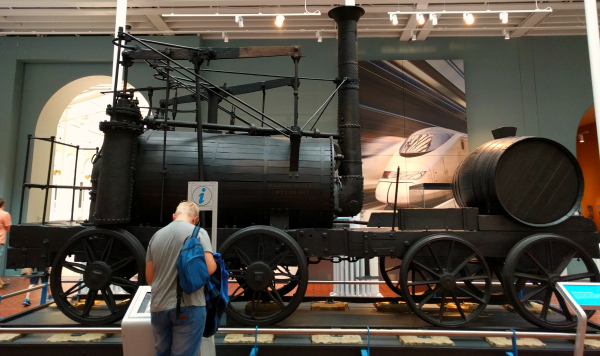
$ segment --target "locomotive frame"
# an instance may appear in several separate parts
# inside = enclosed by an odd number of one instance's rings
[[[331,228],[334,216],[354,216],[361,210],[363,197],[358,107],[358,83],[356,39],[356,24],[364,12],[360,7],[342,6],[329,12],[338,24],[338,77],[335,82],[338,96],[338,133],[321,133],[317,130],[305,131],[298,125],[298,63],[302,55],[299,47],[194,48],[168,47],[160,51],[149,48],[148,43],[164,45],[155,41],[141,41],[122,31],[115,43],[123,51],[124,83],[128,68],[136,59],[149,61],[160,77],[166,80],[166,96],[156,113],[165,119],[142,118],[131,93],[119,91],[115,80],[113,105],[106,109],[112,120],[100,124],[107,137],[92,174],[92,209],[89,222],[83,224],[72,222],[26,223],[12,226],[7,268],[35,267],[39,270],[52,266],[51,288],[58,307],[70,318],[83,324],[98,325],[116,322],[124,316],[128,302],[118,303],[144,284],[145,250],[151,237],[161,226],[169,204],[165,189],[167,133],[175,127],[196,128],[197,181],[213,174],[205,169],[203,142],[216,130],[248,133],[243,137],[281,135],[289,138],[286,166],[291,182],[302,174],[302,147],[310,140],[328,140],[327,161],[330,171],[326,177],[329,207],[302,219],[304,210],[272,204],[267,224],[254,225],[238,218],[235,211],[226,211],[227,221],[242,222],[242,227],[219,226],[217,236],[217,245],[229,268],[232,284],[227,314],[235,320],[252,325],[269,325],[285,319],[302,303],[308,282],[308,265],[324,259],[339,260],[339,255],[365,259],[379,257],[381,274],[387,285],[402,298],[419,317],[434,325],[452,327],[462,326],[477,317],[489,303],[510,303],[523,318],[540,327],[558,329],[575,327],[577,321],[554,286],[559,281],[600,281],[600,274],[592,258],[600,258],[597,230],[593,222],[583,217],[564,217],[559,223],[530,226],[505,215],[487,214],[471,207],[452,209],[400,209],[372,216],[369,229]],[[254,118],[270,127],[219,125],[215,120],[220,100],[241,102],[232,94],[266,89],[264,84],[222,89],[199,76],[202,61],[233,58],[292,56],[297,71],[294,77],[269,81],[269,88],[291,85],[294,90],[294,125],[288,128],[276,123],[259,110],[247,109]],[[130,160],[136,156],[139,135],[150,128],[163,132],[160,214],[138,221],[132,212],[133,186],[138,173]],[[167,120],[168,112],[176,113],[178,103],[196,103],[196,123]],[[169,72],[182,70],[171,62],[182,59],[194,64],[193,77],[185,84]],[[171,99],[169,92],[173,83],[193,89],[191,95]],[[83,280],[64,284],[62,274],[65,269],[83,275]],[[84,303],[79,309],[69,301],[70,296],[83,292]],[[207,122],[203,123],[199,111],[202,99],[209,103]],[[565,268],[574,260],[580,260],[576,273]],[[494,275],[503,284],[502,292],[493,287]],[[129,41],[148,46],[147,51],[130,45]],[[448,312],[449,303],[454,303],[457,312]],[[158,226],[148,226],[151,220],[160,220]],[[394,273],[399,270],[398,281],[391,280]],[[232,120],[243,120],[232,111]],[[530,307],[538,303],[538,313]],[[96,306],[100,299],[106,305]]]

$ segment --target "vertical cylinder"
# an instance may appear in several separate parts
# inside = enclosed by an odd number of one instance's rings
[[[107,225],[127,223],[130,219],[135,167],[137,152],[137,138],[142,131],[140,123],[141,115],[136,101],[132,99],[132,94],[120,94],[116,107],[108,107],[107,114],[111,116],[111,120],[100,123],[100,128],[105,134],[104,143],[102,149],[102,156],[97,188],[94,224],[99,225]]]
[[[329,11],[328,15],[336,21],[338,28],[338,80],[348,79],[338,91],[338,131],[340,135],[339,144],[344,158],[339,168],[339,173],[343,188],[340,193],[339,206],[337,216],[353,216],[359,213],[363,204],[363,183],[361,153],[361,136],[359,110],[359,87],[357,53],[357,22],[364,13],[362,7],[352,6],[340,6]]]

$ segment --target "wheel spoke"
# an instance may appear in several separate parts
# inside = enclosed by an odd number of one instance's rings
[[[101,261],[107,262],[109,258],[112,251],[113,246],[115,238],[113,237],[111,237],[107,243],[107,245],[102,253],[101,257]]]
[[[113,276],[110,281],[112,282],[110,283],[124,288],[128,288],[135,287],[136,285],[136,283],[128,279],[120,277]]]
[[[430,243],[426,245],[435,262],[441,274],[442,272],[443,274],[444,270],[437,256],[434,252],[431,246],[431,243]]]
[[[566,268],[569,263],[570,263],[577,253],[577,250],[573,249],[574,250],[565,257],[565,258],[554,272],[555,274],[559,274],[560,275]]]
[[[548,248],[549,266],[550,267],[549,269],[550,271],[554,271],[554,266],[553,253],[552,242],[550,239],[548,242]]]
[[[256,317],[256,313],[257,305],[258,301],[256,297],[257,296],[257,292],[253,290],[252,292],[251,309],[251,315],[254,320]]]
[[[89,243],[88,239],[87,238],[83,238],[82,240],[84,247],[84,251],[86,256],[87,262],[92,262],[96,261],[95,255],[93,250]]]
[[[289,278],[283,279],[276,279],[277,283],[283,283],[280,281],[290,282],[288,281],[296,280],[300,280],[300,277],[295,275],[292,275],[284,273],[274,273],[274,275],[275,277],[280,276],[284,276]]]
[[[443,318],[444,308],[445,310],[446,295],[446,291],[444,290],[442,290],[441,302],[439,312],[439,321],[442,322]]]
[[[401,265],[402,264],[399,264],[393,267],[387,268],[385,270],[386,273],[389,272],[400,269]]]
[[[135,257],[133,256],[129,256],[131,257],[127,257],[117,262],[113,263],[110,267],[113,273],[119,270],[124,267],[128,264],[133,261],[135,261]]]
[[[526,251],[525,253],[531,260],[535,264],[538,269],[547,275],[549,275],[549,272],[544,268],[546,267],[542,266],[540,262],[529,253],[529,251]]]
[[[549,306],[550,306],[552,294],[553,294],[552,289],[548,288],[547,287],[545,296],[543,302],[542,309],[540,315],[541,319],[545,320],[547,319],[548,311]]]
[[[470,281],[482,279],[487,279],[490,277],[487,275],[474,275],[476,276],[472,276],[460,277],[456,278],[456,281]]]
[[[69,295],[73,293],[78,292],[84,288],[85,288],[85,285],[83,281],[79,281],[76,283],[66,291],[59,295],[61,297],[65,297],[65,298]]]
[[[432,275],[439,277],[440,277],[440,275],[421,263],[413,259],[410,262],[421,270],[422,270],[426,271]]]
[[[515,277],[519,277],[521,279],[537,281],[543,282],[547,282],[547,280],[548,280],[546,276],[539,276],[531,274],[519,272],[515,272],[514,275]]]
[[[261,233],[259,236],[257,255],[256,255],[258,260],[262,260],[264,261],[264,237]],[[261,259],[261,250],[263,258]]]
[[[86,266],[80,263],[65,261],[64,260],[63,267],[64,267],[76,273],[80,274],[84,274]]]
[[[108,288],[106,288],[102,289],[102,294],[107,305],[109,309],[113,314],[117,312],[117,306],[115,300],[115,298],[109,286]]]
[[[281,298],[281,297],[273,285],[270,285],[266,291],[265,291],[268,295],[282,310],[286,308],[285,307]],[[271,289],[273,293],[272,294],[269,290],[269,288]]]
[[[82,312],[81,316],[85,317],[89,316],[89,314],[91,310],[95,303],[94,304],[97,294],[98,294],[98,290],[92,290],[90,289],[86,298],[85,304]]]
[[[478,296],[473,293],[467,289],[462,288],[457,286],[456,288],[466,294],[475,299],[481,303],[482,303],[486,304],[487,302],[485,300]]]
[[[455,240],[451,240],[450,245],[450,246],[447,258],[447,265],[446,270],[449,271],[451,266],[451,258],[455,242]]]
[[[543,291],[547,289],[548,285],[544,285],[533,289],[532,291],[526,294],[519,298],[519,300],[523,303],[528,300],[532,298],[537,295]]]
[[[466,266],[469,261],[477,255],[475,252],[473,253],[461,262],[462,263],[451,272],[452,275],[456,276],[458,272],[459,272]]]
[[[274,257],[268,264],[271,268],[276,268],[284,259],[288,255],[290,251],[286,249],[284,252],[282,252]]]
[[[246,288],[248,284],[244,283],[242,284],[240,284],[229,297],[229,301],[230,303],[234,301],[234,300],[238,298],[243,294],[245,286]],[[237,290],[241,290],[241,293],[236,295]]]
[[[246,271],[244,270],[230,270],[229,273],[230,277],[239,278],[245,278],[245,275]]]
[[[238,246],[234,245],[233,247],[236,253],[242,262],[243,263],[247,266],[251,265],[252,263],[252,261],[250,259]]]
[[[455,291],[451,291],[452,297],[455,304],[463,320],[467,320],[463,310],[455,293],[453,292]]]
[[[570,281],[579,280],[587,278],[591,278],[590,279],[596,275],[592,272],[585,272],[587,273],[582,273],[564,276],[560,277],[560,280],[563,281]]]
[[[562,310],[561,314],[566,317],[567,320],[572,321],[573,321],[573,317],[570,312],[566,303],[564,299],[560,293],[555,293],[556,296],[558,300],[560,306]],[[554,310],[554,308],[551,309]]]
[[[424,298],[421,301],[418,305],[418,309],[422,309],[422,308],[437,292],[441,287],[439,286],[441,285],[436,285],[436,287],[430,291],[429,290],[429,294]]]

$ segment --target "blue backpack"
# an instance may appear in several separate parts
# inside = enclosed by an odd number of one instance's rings
[[[214,259],[217,265],[217,269],[214,274],[210,276],[210,280],[205,288],[205,294],[207,315],[203,337],[208,337],[213,336],[218,330],[220,320],[229,301],[228,290],[228,286],[229,272],[220,254],[215,252],[213,253]]]
[[[208,283],[210,276],[206,264],[204,251],[197,237],[200,229],[198,225],[194,230],[193,234],[185,240],[177,261],[177,270],[178,274],[177,283],[177,302],[176,317],[179,318],[180,306],[182,298],[182,292],[190,294],[198,290]]]

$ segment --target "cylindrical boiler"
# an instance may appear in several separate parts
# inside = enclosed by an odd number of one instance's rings
[[[303,138],[301,142],[299,168],[297,172],[289,172],[290,142],[288,138],[253,136],[237,134],[203,133],[204,173],[205,181],[219,181],[219,211],[218,226],[241,227],[257,224],[269,225],[273,216],[289,217],[289,228],[304,227],[331,227],[334,210],[334,144],[330,138]],[[164,207],[162,213],[162,224],[169,221],[178,203],[187,198],[188,181],[198,181],[197,139],[195,132],[167,132],[166,165],[163,167],[163,131],[148,130],[138,138],[138,156],[134,192],[134,223],[161,225],[161,196],[164,168]]]
[[[584,183],[581,169],[575,157],[564,147],[556,142],[541,137],[508,137],[488,142],[474,150],[461,164],[454,175],[453,188],[454,197],[461,207],[478,207],[481,214],[501,214],[509,216],[526,225],[539,227],[555,225],[567,219],[579,206],[583,193]]]

